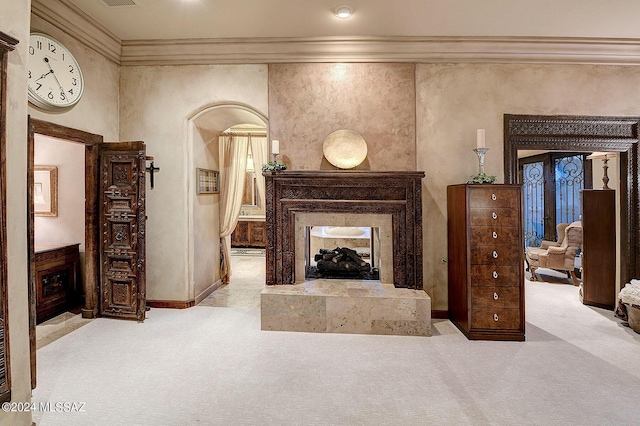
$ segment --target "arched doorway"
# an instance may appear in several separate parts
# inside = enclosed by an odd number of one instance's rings
[[[268,120],[264,114],[248,105],[230,102],[207,105],[200,109],[187,118],[188,133],[187,142],[187,174],[189,222],[188,266],[189,298],[196,305],[223,284],[220,278],[220,194],[197,194],[196,169],[220,171],[218,147],[218,136],[226,130],[236,125],[247,124],[263,127],[268,135]]]

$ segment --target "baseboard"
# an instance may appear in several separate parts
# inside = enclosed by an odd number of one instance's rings
[[[431,313],[431,318],[434,319],[448,319],[448,310],[432,310]]]
[[[189,308],[195,306],[195,300],[181,301],[161,301],[147,300],[146,303],[147,307],[156,308],[184,309]]]
[[[146,305],[152,308],[160,308],[183,309],[189,308],[194,306],[198,304],[208,296],[216,290],[221,287],[223,283],[222,280],[218,280],[198,295],[194,300],[182,301],[158,300],[147,300]]]
[[[196,295],[195,301],[195,305],[198,305],[203,300],[223,285],[222,279],[217,281],[211,285],[197,296]]]

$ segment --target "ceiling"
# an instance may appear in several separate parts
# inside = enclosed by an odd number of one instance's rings
[[[59,0],[74,5],[106,28],[121,40],[160,40],[206,38],[318,37],[335,36],[526,36],[620,38],[640,38],[640,1],[634,0],[366,0]],[[354,8],[354,15],[346,20],[337,19],[331,11],[340,4],[348,4]],[[107,7],[105,3],[134,1],[137,5]]]

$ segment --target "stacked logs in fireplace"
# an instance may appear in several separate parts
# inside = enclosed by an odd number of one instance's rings
[[[317,266],[308,266],[306,272],[306,278],[324,278],[335,279],[346,278],[355,279],[353,278],[379,280],[379,269],[370,267],[372,266],[367,262],[354,250],[344,247],[338,247],[332,250],[326,249],[320,249],[318,254],[314,256]]]

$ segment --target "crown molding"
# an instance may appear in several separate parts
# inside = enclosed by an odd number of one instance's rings
[[[640,39],[559,37],[480,37],[476,36],[408,37],[331,37],[273,38],[183,39],[161,40],[121,40],[107,29],[68,0],[32,0],[32,15],[48,24],[55,27],[119,65],[127,66],[152,65],[260,64],[269,63],[334,62],[401,62],[424,63],[482,63],[640,65]]]
[[[568,64],[640,65],[640,40],[631,39],[517,37],[316,37],[312,38],[256,38],[123,41],[121,65],[233,64],[311,62],[403,62],[426,63],[529,63]]]
[[[119,65],[120,61],[122,43],[120,39],[76,6],[67,0],[32,0],[31,7],[31,12],[33,16],[58,29],[77,40],[86,46]]]

